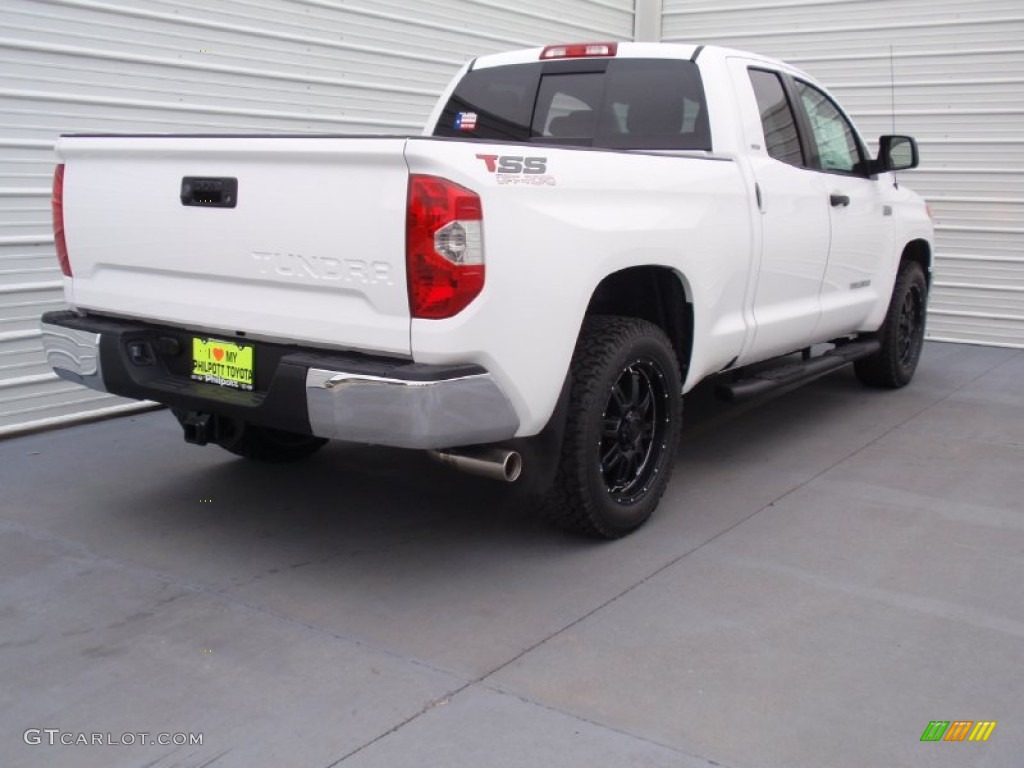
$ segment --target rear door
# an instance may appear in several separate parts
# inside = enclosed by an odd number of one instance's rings
[[[730,63],[744,125],[748,155],[755,176],[761,228],[761,253],[753,304],[756,330],[752,344],[745,352],[740,362],[754,361],[795,350],[810,343],[820,316],[820,290],[828,262],[830,231],[828,196],[820,174],[810,170],[806,147],[800,141],[796,111],[781,75],[757,62],[733,57]]]

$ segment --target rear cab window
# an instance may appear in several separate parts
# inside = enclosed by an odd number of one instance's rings
[[[712,150],[706,102],[698,68],[692,61],[668,59],[602,59],[528,63],[472,70],[463,77],[445,107],[435,129],[434,136],[455,136],[522,143],[539,143],[619,149]]]

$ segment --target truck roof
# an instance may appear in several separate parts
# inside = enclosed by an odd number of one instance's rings
[[[786,68],[804,75],[806,74],[797,68],[776,59],[759,54],[720,46],[678,42],[663,43],[653,42],[615,42],[616,49],[614,58],[658,58],[689,59],[708,56],[723,59],[733,55],[762,61],[767,64]],[[542,54],[546,49],[554,46],[523,49],[481,56],[474,60],[471,68],[476,69],[535,62],[541,60]],[[611,44],[612,41],[595,43],[583,43],[587,45],[594,44]]]

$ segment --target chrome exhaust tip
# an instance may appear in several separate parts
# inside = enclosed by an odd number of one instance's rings
[[[507,449],[490,447],[477,449],[429,450],[429,455],[435,460],[453,467],[461,471],[509,483],[515,482],[522,474],[522,458],[519,452]]]

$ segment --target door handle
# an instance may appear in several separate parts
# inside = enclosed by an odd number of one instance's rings
[[[202,177],[183,177],[181,185],[180,197],[182,205],[189,206],[220,207],[235,208],[237,203],[237,193],[238,185],[237,178],[231,177],[216,178]]]
[[[845,207],[850,205],[850,196],[834,193],[829,196],[830,203],[832,207]]]

